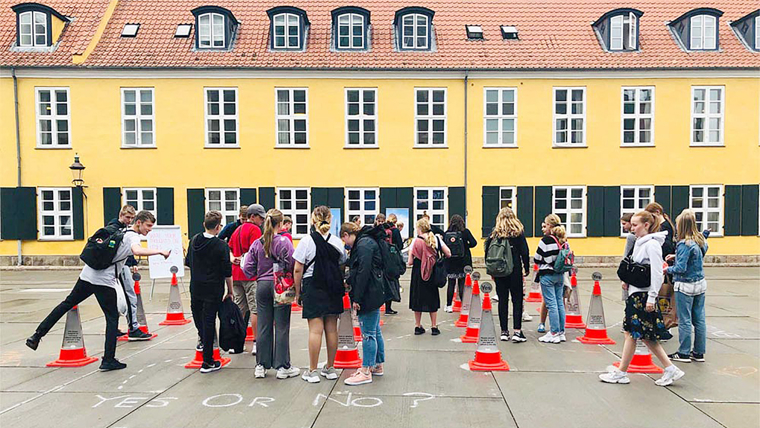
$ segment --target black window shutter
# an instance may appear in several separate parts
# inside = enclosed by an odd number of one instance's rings
[[[275,187],[259,187],[259,202],[267,211],[270,209],[276,208],[275,203]]]
[[[499,186],[482,186],[482,237],[486,237],[490,235],[495,224],[495,220],[500,208],[499,201]]]
[[[13,188],[4,188],[0,189],[0,215],[2,215],[2,239],[34,240],[37,239],[37,220],[38,208],[36,204],[36,188],[32,187],[17,187]]]
[[[105,187],[103,190],[104,223],[104,225],[109,223],[113,219],[118,217],[121,207],[121,190],[117,187]]]
[[[80,240],[84,239],[84,200],[83,187],[72,187],[72,204],[73,236],[75,240]]]
[[[541,229],[541,225],[545,217],[552,212],[552,186],[537,186],[535,189],[535,215],[534,236],[539,237],[544,235]]]
[[[329,188],[312,187],[311,190],[311,208],[312,210],[318,206],[324,205],[328,207]]]
[[[666,214],[671,214],[671,186],[655,186],[655,201],[661,205],[662,205],[664,210]]]
[[[685,209],[689,208],[689,186],[672,186],[671,191],[671,211],[669,215],[674,220]]]
[[[192,238],[195,234],[203,232],[203,223],[205,215],[205,189],[187,189],[188,230],[188,238]]]
[[[600,237],[604,236],[604,186],[587,186],[587,236],[592,237]]]
[[[395,208],[399,207],[397,200],[397,188],[380,188],[380,212],[387,214],[386,209],[389,208]],[[411,219],[412,214],[410,211],[409,215]]]
[[[604,236],[611,237],[616,237],[620,236],[621,230],[620,224],[621,210],[621,191],[619,186],[604,186]]]
[[[406,226],[410,228],[410,236],[413,236],[417,219],[414,210],[414,191],[413,187],[401,187],[396,189],[396,206],[390,206],[390,208],[407,208],[409,211],[409,221],[411,224]]]
[[[334,188],[328,188],[328,207],[332,208],[336,208],[340,209],[340,216],[339,221],[342,225],[345,215],[344,214],[344,188],[340,187]]]
[[[725,236],[739,236],[741,233],[742,198],[742,185],[725,185],[724,202],[724,230],[723,232]]]
[[[758,201],[760,190],[760,186],[755,184],[751,185],[742,185],[742,196],[741,231],[741,236],[758,236],[758,219],[759,212]]]
[[[465,187],[448,187],[448,199],[449,217],[450,217],[456,214],[460,215],[464,220],[466,217]]]
[[[156,206],[157,218],[157,224],[162,225],[174,225],[174,188],[168,187],[163,187],[161,188],[157,188],[156,192],[157,200]]]
[[[533,194],[533,186],[523,186],[517,188],[517,216],[523,224],[526,237],[533,237],[533,205],[534,201]]]
[[[240,206],[247,205],[245,206],[251,205],[257,203],[257,188],[240,188],[239,198]]]

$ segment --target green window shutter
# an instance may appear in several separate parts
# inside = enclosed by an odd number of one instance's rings
[[[671,214],[671,186],[655,186],[655,201],[661,205],[662,205],[664,210],[666,214]]]
[[[259,187],[259,202],[267,211],[270,209],[276,208],[275,203],[275,187]]]
[[[482,237],[486,237],[490,235],[495,224],[495,220],[500,208],[499,201],[499,186],[482,186]]]
[[[760,189],[760,186],[755,184],[751,185],[742,185],[742,202],[741,207],[742,211],[741,216],[741,236],[758,236],[758,219],[759,212],[758,201]]]
[[[161,188],[157,188],[156,192],[157,200],[156,204],[157,220],[157,224],[162,225],[174,225],[174,188],[168,187],[163,187]]]
[[[724,230],[723,232],[725,236],[740,236],[741,231],[742,199],[742,185],[725,185],[724,202]]]
[[[398,208],[397,197],[397,188],[380,188],[380,212],[387,214],[387,208]],[[411,211],[409,214],[411,219],[412,214]]]
[[[621,191],[619,186],[606,186],[604,189],[604,236],[612,237],[616,237],[620,236],[621,229],[620,225],[621,209]]]
[[[257,203],[257,188],[240,188],[239,198],[240,206],[247,205],[245,206],[251,205]]]
[[[103,196],[104,218],[104,225],[111,221],[113,219],[118,217],[122,205],[121,192],[120,188],[116,187],[107,187],[103,189]]]
[[[2,225],[1,236],[4,239],[31,240],[37,239],[37,220],[38,208],[36,202],[36,188],[32,187],[17,187],[13,188],[4,188],[0,189],[0,212]]]
[[[195,234],[203,232],[203,223],[205,215],[205,189],[187,189],[188,230],[188,238],[192,238]]]
[[[460,215],[464,219],[466,219],[466,214],[465,187],[448,187],[448,213],[450,217],[456,214]]]
[[[72,204],[73,236],[75,240],[84,240],[84,196],[82,187],[72,187]]]
[[[544,235],[541,229],[541,225],[545,217],[552,212],[552,186],[537,186],[535,189],[535,215],[534,236],[539,237]]]
[[[311,190],[311,208],[312,210],[318,206],[324,205],[328,207],[329,188],[325,188],[313,187]]]
[[[329,187],[328,192],[327,206],[331,208],[336,208],[340,209],[340,223],[342,224],[345,216],[344,211],[344,188],[340,187],[330,188]]]
[[[673,220],[685,209],[689,208],[689,186],[672,186],[671,191],[671,211],[669,215]]]
[[[604,236],[604,186],[587,186],[587,236],[592,237],[600,237]]]
[[[523,224],[526,237],[533,237],[533,205],[534,201],[533,196],[533,187],[530,186],[517,187],[517,216]]]
[[[409,211],[409,221],[411,224],[406,226],[410,228],[410,236],[413,236],[415,228],[416,220],[414,209],[414,187],[402,187],[400,188],[396,188],[396,207],[391,206],[391,208],[407,208]]]

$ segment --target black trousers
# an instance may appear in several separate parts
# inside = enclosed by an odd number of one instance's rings
[[[213,356],[215,336],[216,334],[216,318],[221,304],[221,300],[214,301],[197,299],[191,296],[191,310],[196,328],[203,344],[203,361],[212,366],[214,362]]]
[[[36,331],[43,338],[57,322],[71,309],[89,297],[94,294],[105,316],[106,321],[105,346],[103,360],[111,360],[115,358],[115,354],[119,314],[117,307],[117,303],[116,290],[108,286],[94,285],[86,281],[79,279],[70,293],[60,304],[56,306],[46,318],[41,322]]]
[[[458,285],[457,290],[460,300],[463,298],[464,286],[465,280],[465,276],[460,278],[448,278],[447,295],[447,306],[451,306],[453,301],[454,289],[455,285]]]
[[[523,307],[523,298],[524,294],[522,272],[516,267],[509,276],[505,277],[494,278],[496,290],[499,297],[498,310],[500,325],[502,331],[508,331],[508,307],[510,293],[512,298],[513,314],[513,326],[515,330],[521,330]]]

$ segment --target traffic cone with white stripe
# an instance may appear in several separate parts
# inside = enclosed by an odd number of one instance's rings
[[[339,316],[338,335],[338,347],[335,358],[334,368],[360,368],[362,363],[358,350],[354,335],[352,315],[350,300],[347,292],[343,298],[343,302],[344,312]]]
[[[653,363],[652,356],[648,349],[642,340],[637,340],[635,353],[628,368],[627,372],[632,373],[663,373],[663,369]],[[612,364],[616,367],[621,366],[619,361]]]
[[[569,328],[582,329],[586,328],[586,324],[584,323],[582,318],[577,286],[577,279],[574,272],[570,278],[571,288],[569,295],[564,301],[565,305],[566,318],[565,323],[565,328]]]
[[[539,283],[533,280],[530,291],[525,301],[528,302],[542,302],[543,299],[542,296]],[[538,265],[534,263],[533,267],[534,275],[536,275],[538,270]]]
[[[457,313],[461,312],[462,304],[461,296],[459,296],[459,290],[457,285],[454,290],[454,295],[453,299],[452,312],[457,312]],[[465,286],[463,289],[463,293],[466,287],[471,287],[472,281],[471,274],[473,270],[471,266],[464,266],[465,280]]]
[[[587,320],[588,321],[585,334],[577,338],[581,343],[588,344],[615,344],[616,342],[608,337],[604,314],[603,303],[599,281],[602,278],[600,272],[595,272],[592,277],[594,280],[594,286],[591,298]]]
[[[141,296],[140,282],[141,276],[138,272],[133,274],[134,285],[134,289],[136,296],[136,303],[137,307],[136,312],[136,318],[138,323],[139,329],[150,336],[149,338],[141,340],[151,340],[158,335],[155,333],[150,333],[147,325],[147,321]],[[117,340],[120,341],[129,341],[129,334],[121,335]]]
[[[46,364],[47,367],[81,367],[93,363],[99,359],[95,357],[88,357],[85,346],[78,306],[74,306],[67,314],[65,327],[62,344],[58,359]]]
[[[481,308],[481,303],[479,295],[479,285],[478,280],[474,280],[472,288],[472,293],[471,302],[466,332],[460,338],[463,343],[476,343],[478,340],[482,313]]]
[[[472,294],[473,286],[472,288],[473,280],[476,282],[480,279],[480,274],[478,272],[474,272],[466,278],[462,300],[460,314],[459,319],[455,323],[455,327],[467,327],[469,318],[469,314],[471,310],[471,303],[473,299]],[[471,278],[468,284],[467,278]]]
[[[351,316],[352,323],[353,329],[354,339],[357,343],[362,341],[362,337],[358,321],[358,317],[356,313],[350,305],[350,298],[349,301],[349,309]],[[345,302],[344,305],[345,307]]]
[[[509,371],[509,365],[503,359],[497,345],[495,328],[493,322],[492,307],[489,293],[492,287],[490,283],[484,282],[482,287],[484,291],[484,295],[482,307],[482,317],[479,330],[478,343],[474,359],[469,361],[469,369],[475,371]]]
[[[218,339],[215,331],[214,341],[213,346],[213,360],[221,362],[222,367],[230,363],[231,359],[227,357],[221,357],[220,350],[218,346]],[[203,351],[196,350],[194,359],[184,366],[185,368],[190,369],[200,369],[203,363]]]
[[[169,299],[167,307],[167,312],[165,320],[158,325],[167,325],[171,326],[184,325],[190,323],[191,321],[185,318],[180,293],[178,287],[176,272],[177,267],[172,267],[172,275]]]

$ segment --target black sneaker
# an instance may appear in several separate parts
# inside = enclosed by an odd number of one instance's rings
[[[668,356],[671,361],[674,361],[686,363],[690,363],[691,361],[690,357],[689,356],[681,354],[677,352],[669,355]]]
[[[690,359],[696,362],[705,362],[704,354],[696,354],[698,353],[691,352],[690,357]]]
[[[102,360],[99,370],[104,372],[107,371],[126,369],[127,365],[128,364],[122,363],[115,359],[111,360]]]
[[[144,341],[149,340],[153,337],[151,335],[146,333],[141,330],[137,329],[130,331],[128,335],[128,340],[131,341]]]
[[[26,346],[27,346],[33,350],[37,350],[41,337],[36,331],[33,335],[26,339]]]
[[[234,349],[234,348],[227,351],[227,353],[232,354],[241,354],[245,352],[245,348],[244,347],[240,349]]]
[[[500,340],[503,341],[509,341],[510,337],[509,332],[507,331],[502,331],[500,335]]]
[[[214,365],[210,365],[205,362],[202,365],[200,369],[200,373],[209,373],[215,371],[220,370],[222,366],[221,361],[215,360],[213,364]]]
[[[424,328],[420,326],[421,327],[415,327],[414,334],[417,335],[421,335],[425,333],[425,329]]]
[[[516,332],[512,337],[512,342],[517,343],[524,342],[527,340],[521,330],[520,332]]]
[[[385,315],[394,315],[398,314],[398,312],[394,310],[388,309],[385,311]]]
[[[432,327],[431,330],[431,335],[436,336],[440,334],[440,330],[436,327]]]
[[[195,346],[196,351],[201,352],[203,351],[203,343],[201,339],[199,338],[197,342],[196,347]]]
[[[124,336],[124,335],[128,333],[122,332],[122,331],[117,329],[117,333],[116,334],[117,338],[120,337]]]

